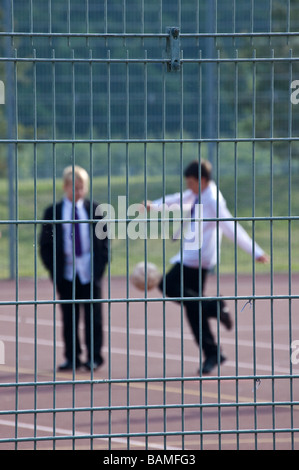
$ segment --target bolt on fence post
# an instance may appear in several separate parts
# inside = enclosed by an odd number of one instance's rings
[[[167,72],[178,72],[180,69],[180,31],[178,27],[166,27],[166,31],[169,36],[167,37],[166,50],[169,60],[167,64]]]

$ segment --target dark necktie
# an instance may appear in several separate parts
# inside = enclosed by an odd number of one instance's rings
[[[191,209],[191,218],[194,218],[195,216],[195,206],[198,204],[199,200],[198,195],[195,200]]]
[[[192,219],[194,219],[195,215],[195,209],[196,203],[197,205],[199,201],[199,197],[197,196],[194,201],[191,208],[190,219],[191,217],[191,222],[192,224]],[[172,241],[176,241],[179,237],[181,233],[181,227],[172,237]],[[184,227],[189,223],[190,223],[188,219],[187,221],[184,221],[182,225],[182,232],[184,231]]]
[[[81,256],[82,254],[82,250],[80,234],[80,228],[79,223],[76,223],[75,226],[75,252],[76,256]],[[75,206],[75,220],[79,220],[78,211],[77,206]]]

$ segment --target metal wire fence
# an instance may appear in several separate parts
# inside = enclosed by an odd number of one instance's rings
[[[6,1],[2,11],[0,75],[3,92],[1,103],[1,227],[2,289],[0,311],[3,334],[0,345],[1,386],[0,448],[60,448],[65,446],[113,449],[298,448],[298,327],[296,322],[298,255],[298,86],[298,40],[299,8],[294,1],[190,1],[54,1]],[[135,218],[130,206],[175,193],[184,194],[184,169],[192,160],[212,162],[214,180],[224,195],[232,215],[224,220],[242,224],[269,255],[269,264],[262,266],[238,248],[236,234],[233,242],[224,242],[210,278],[213,285],[204,298],[199,281],[198,314],[202,321],[202,300],[208,298],[218,303],[214,334],[218,341],[217,364],[212,376],[202,375],[204,356],[201,346],[196,350],[183,313],[187,299],[183,293],[170,299],[165,292],[136,291],[129,280],[133,268],[139,261],[154,262],[166,278],[169,258],[182,249],[160,235],[155,239],[140,236],[142,225],[150,222],[146,215]],[[46,206],[58,204],[63,195],[62,171],[68,165],[85,167],[91,179],[87,198],[115,209],[109,220],[117,226],[115,239],[107,239],[108,257],[101,296],[94,296],[94,260],[90,269],[91,298],[84,301],[90,306],[90,334],[93,338],[95,309],[103,307],[106,363],[104,370],[79,373],[74,364],[70,372],[56,371],[63,351],[62,327],[58,313],[61,304],[72,306],[72,321],[75,325],[75,307],[83,302],[75,298],[75,280],[71,299],[61,300],[54,286],[60,274],[58,259],[54,256],[53,287],[40,257],[40,234],[46,222],[52,224],[54,254],[58,249],[58,236],[63,220],[54,214],[46,221],[44,217]],[[234,322],[233,331],[223,333],[220,315],[220,298],[229,304]],[[91,208],[87,222],[92,252],[97,219]],[[215,222],[219,242],[221,221],[219,195],[216,215],[203,219],[204,223]],[[220,367],[220,340],[229,347],[232,359]],[[124,211],[120,212],[119,197],[124,196]],[[125,238],[116,236],[124,225]],[[128,228],[133,220],[135,224],[130,238]],[[69,224],[77,225],[73,212]],[[201,250],[195,255],[201,264]]]

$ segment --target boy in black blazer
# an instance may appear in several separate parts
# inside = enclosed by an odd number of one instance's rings
[[[87,361],[84,365],[89,369],[95,369],[103,363],[103,358],[101,352],[103,340],[102,325],[102,303],[91,301],[101,298],[101,282],[108,259],[108,246],[107,237],[102,240],[96,237],[95,228],[96,222],[88,222],[88,220],[98,220],[102,217],[95,216],[97,204],[85,199],[88,191],[89,178],[87,172],[79,166],[69,166],[64,170],[63,179],[64,198],[54,206],[47,207],[43,218],[50,222],[43,225],[40,240],[40,254],[44,264],[56,285],[60,299],[67,302],[61,302],[63,326],[63,335],[65,346],[65,362],[59,366],[59,370],[71,370],[79,367],[83,364],[80,359],[81,349],[78,330],[80,303],[70,301],[84,299],[89,301],[83,303],[85,316],[85,340],[88,356]],[[86,219],[87,222],[79,222]]]

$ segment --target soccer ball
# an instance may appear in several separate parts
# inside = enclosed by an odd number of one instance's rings
[[[149,262],[146,264],[147,268],[147,276],[145,276],[145,263],[140,261],[134,268],[131,277],[131,281],[134,286],[140,290],[145,290],[145,277],[147,281],[147,289],[149,290],[157,287],[161,280],[162,276],[155,264]]]

